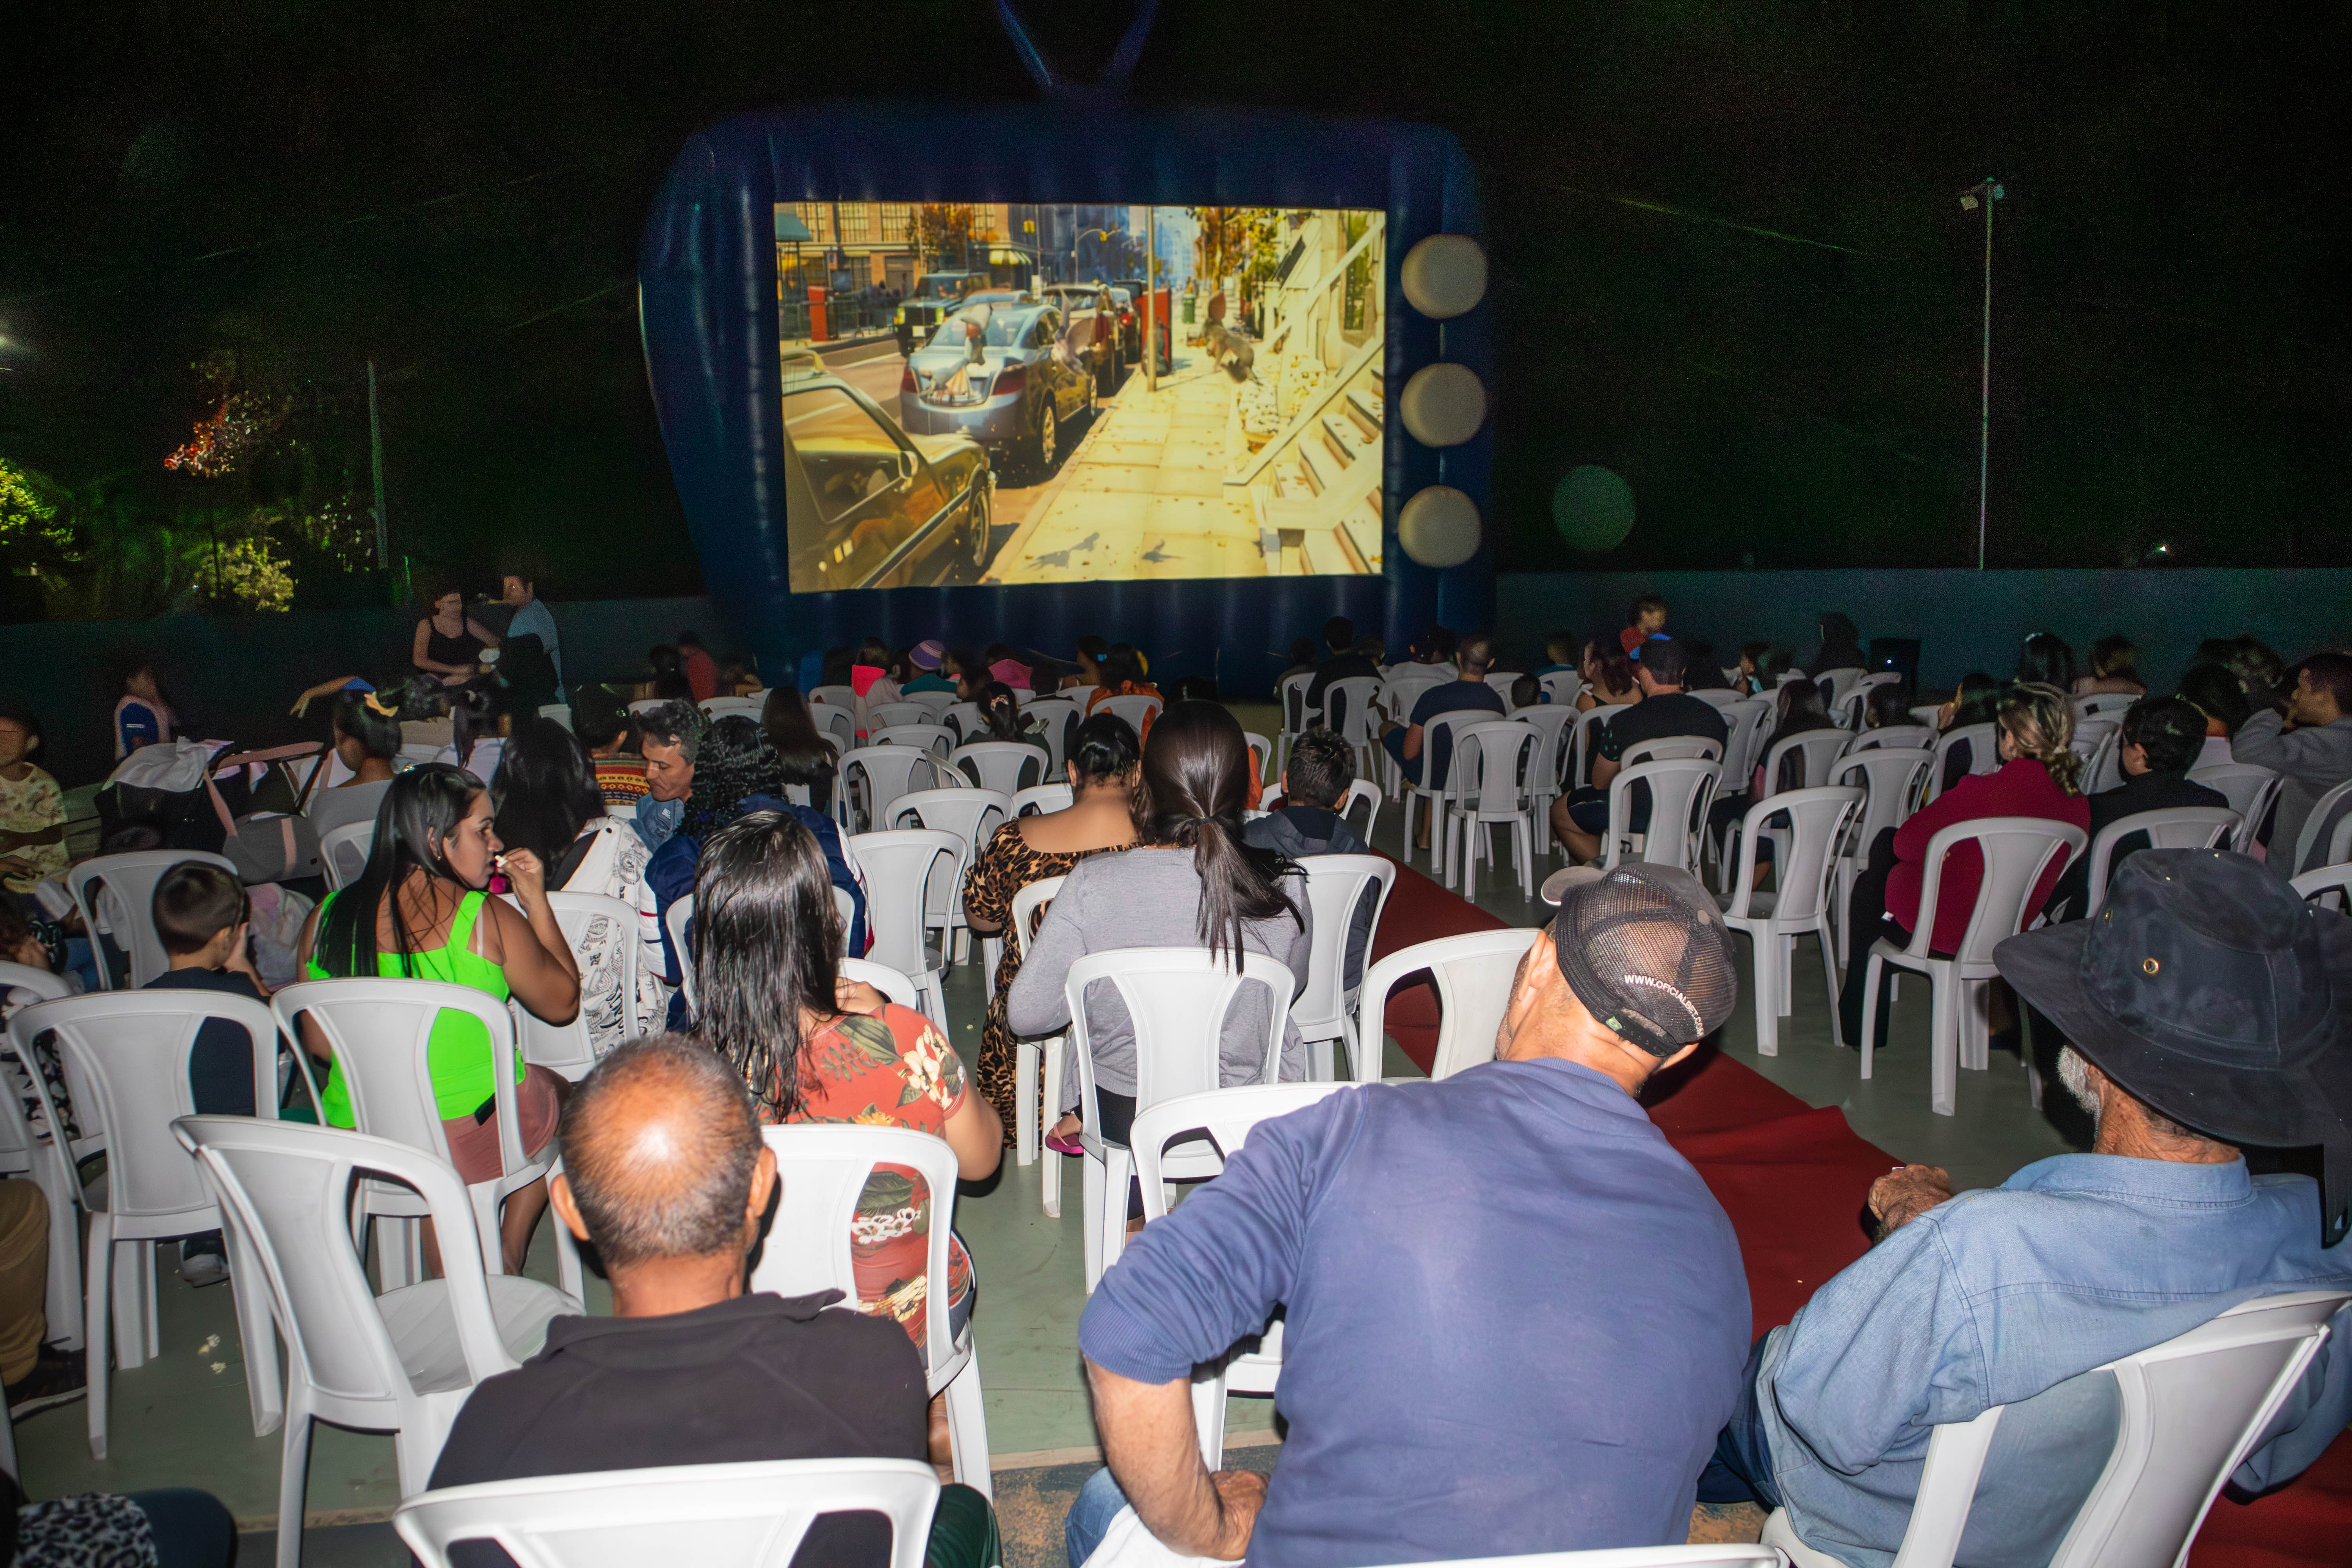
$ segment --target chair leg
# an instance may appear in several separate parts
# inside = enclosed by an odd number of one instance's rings
[[[927,971],[915,977],[919,999],[923,1005],[923,1011],[943,1033],[950,1032],[945,1006],[943,987],[939,971]]]
[[[94,1212],[89,1216],[85,1268],[86,1305],[84,1310],[88,1436],[92,1457],[103,1460],[108,1451],[109,1361],[110,1329],[118,1331],[121,1325],[110,1309],[114,1243],[110,1215]]]
[[[1037,1042],[1024,1041],[1016,1044],[1016,1163],[1022,1167],[1035,1163],[1040,1155],[1039,1116],[1034,1109],[1038,1100],[1038,1067],[1042,1047]]]
[[[2020,1058],[2027,1080],[2031,1108],[2038,1111],[2042,1107],[2043,1083],[2036,1057],[2032,1007],[2020,1004]]]
[[[308,1382],[298,1370],[290,1380],[282,1447],[275,1568],[301,1568],[301,1541],[306,1510],[307,1468],[310,1447],[312,1420]]]
[[[1226,1375],[1221,1369],[1206,1377],[1197,1376],[1192,1384],[1192,1395],[1197,1435],[1203,1460],[1213,1473],[1222,1468],[1226,1398]]]
[[[1959,1015],[1961,1026],[1959,1038],[1959,1065],[1967,1070],[1982,1071],[1989,1069],[1989,1011],[1990,987],[1987,981],[1955,981],[1959,989]]]
[[[1534,830],[1527,816],[1523,815],[1512,823],[1514,852],[1519,870],[1523,900],[1531,900],[1534,896]]]
[[[1841,1010],[1839,1005],[1840,978],[1835,957],[1832,930],[1825,915],[1817,924],[1815,932],[1824,971],[1826,992],[1829,1001],[1829,1016],[1833,1046],[1843,1048]]]
[[[1795,937],[1793,933],[1776,933],[1776,942],[1779,948],[1777,1000],[1779,1016],[1785,1017],[1793,1016],[1793,984]]]
[[[1956,974],[1947,974],[1941,966],[1931,973],[1931,1112],[1948,1117],[1957,1113],[1957,1075],[1963,999],[1959,994],[1961,984]]]
[[[987,1496],[992,1496],[991,1460],[985,1418],[983,1394],[976,1344],[961,1370],[944,1391],[955,1479]]]
[[[68,1352],[82,1348],[84,1307],[79,1212],[69,1194],[58,1190],[55,1177],[40,1174],[47,1163],[36,1158],[31,1176],[42,1188],[49,1208],[48,1269],[45,1303],[50,1342]]]
[[[151,1353],[148,1332],[147,1293],[152,1287],[152,1258],[155,1244],[151,1240],[128,1242],[117,1239],[118,1255],[110,1258],[112,1325],[116,1370],[132,1370],[144,1365]]]
[[[1082,1176],[1082,1220],[1085,1240],[1085,1282],[1087,1293],[1090,1296],[1096,1288],[1104,1266],[1102,1215],[1106,1183],[1105,1161],[1089,1154],[1085,1157]]]
[[[1103,1273],[1122,1256],[1126,1237],[1128,1194],[1136,1171],[1130,1152],[1112,1147],[1099,1166],[1103,1186],[1098,1233],[1100,1238],[1099,1267],[1088,1282],[1088,1294],[1092,1293]]]
[[[1775,1057],[1779,1056],[1777,989],[1771,972],[1780,951],[1778,939],[1767,929],[1751,931],[1751,950],[1753,957],[1753,994],[1756,1022],[1756,1047],[1759,1056]]]
[[[1860,1078],[1867,1081],[1872,1076],[1880,988],[1885,967],[1882,958],[1874,950],[1866,950],[1861,960],[1865,965],[1865,996],[1861,1039],[1858,1043],[1861,1056]]]
[[[1308,1042],[1309,1080],[1319,1082],[1335,1082],[1334,1040],[1328,1038]]]
[[[274,1321],[269,1295],[253,1252],[235,1228],[224,1228],[230,1271],[230,1286],[236,1312],[250,1413],[257,1438],[278,1430],[284,1415]]]
[[[1043,1047],[1042,1089],[1037,1111],[1041,1158],[1045,1163],[1041,1177],[1043,1213],[1057,1219],[1062,1214],[1062,1184],[1066,1157],[1043,1147],[1043,1134],[1057,1119],[1067,1037],[1060,1036],[1050,1037]]]

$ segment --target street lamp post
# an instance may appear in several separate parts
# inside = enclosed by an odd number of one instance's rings
[[[1975,210],[1981,205],[1985,217],[1983,273],[1982,347],[1980,386],[1980,433],[1979,570],[1986,568],[1989,500],[1990,389],[1992,295],[1992,233],[1993,204],[2005,196],[2004,187],[1990,176],[1958,196],[1963,210]]]

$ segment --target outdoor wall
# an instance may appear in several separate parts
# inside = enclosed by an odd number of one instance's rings
[[[45,728],[43,763],[68,787],[101,779],[113,767],[110,718],[121,689],[110,683],[118,654],[133,648],[154,657],[172,700],[195,736],[260,745],[328,737],[323,710],[314,703],[305,720],[289,713],[301,689],[334,676],[360,674],[371,679],[404,678],[413,630],[423,611],[413,607],[299,612],[236,617],[183,614],[138,622],[51,622],[0,626],[0,700],[31,709]],[[690,627],[721,658],[734,650],[734,636],[721,613],[706,598],[554,602],[566,679],[596,681],[643,678],[646,650]],[[500,605],[476,609],[491,630],[502,629],[508,612]]]
[[[1549,632],[1568,629],[1587,636],[1624,626],[1631,599],[1643,591],[1662,593],[1671,604],[1669,630],[1711,641],[1727,664],[1744,641],[1771,638],[1803,655],[1816,641],[1816,616],[1839,610],[1857,622],[1864,637],[1920,637],[1922,686],[1948,687],[1972,669],[2010,676],[2024,636],[2053,631],[2084,656],[2094,639],[2120,631],[2144,648],[2140,671],[2154,689],[2169,689],[2200,639],[2251,632],[2290,660],[2322,647],[2352,647],[2352,570],[2158,569],[2008,571],[1952,570],[1505,574],[1497,582],[1496,627],[1511,658],[1538,658]]]

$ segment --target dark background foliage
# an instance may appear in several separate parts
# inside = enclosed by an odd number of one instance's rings
[[[2336,6],[2146,0],[1617,0],[1433,5],[1383,0],[1170,0],[1133,85],[1141,100],[1230,102],[1420,119],[1454,131],[1486,171],[1501,356],[1496,515],[1505,569],[1972,564],[1981,225],[1955,197],[1990,173],[2008,184],[1996,228],[1992,563],[2115,565],[2163,557],[2209,566],[2347,563],[2346,188],[2336,149],[2348,14]],[[638,228],[662,170],[693,130],[732,113],[834,96],[1018,100],[1034,90],[981,0],[908,0],[884,8],[721,0],[342,5],[310,0],[81,0],[0,17],[0,455],[71,484],[128,469],[145,486],[210,405],[196,363],[231,351],[249,388],[294,400],[317,485],[367,484],[364,364],[379,364],[394,550],[479,572],[514,545],[541,552],[562,597],[694,593],[701,582],[646,396],[632,283]],[[1550,526],[1551,487],[1582,461],[1622,472],[1641,508],[1633,535],[1605,558],[1572,555]],[[1060,63],[1087,76],[1126,23],[1124,8],[1032,0],[1023,8]]]

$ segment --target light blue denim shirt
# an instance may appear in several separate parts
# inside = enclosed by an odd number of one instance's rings
[[[2322,1251],[2316,1184],[2297,1174],[2250,1178],[2243,1162],[2205,1165],[2074,1153],[2026,1165],[2000,1188],[1966,1192],[1902,1227],[1822,1288],[1790,1324],[1772,1331],[1758,1371],[1758,1398],[1775,1479],[1796,1530],[1808,1543],[1859,1568],[1885,1568],[1901,1544],[1934,1426],[1971,1420],[1990,1406],[2035,1403],[2004,1416],[1987,1462],[1959,1562],[2045,1563],[2105,1463],[2116,1420],[2112,1375],[2091,1369],[2173,1338],[2246,1300],[2292,1290],[2352,1288],[2352,1244]],[[2298,1475],[2352,1419],[2352,1307],[2347,1309],[2267,1435],[2234,1479],[2256,1490]]]
[[[639,798],[633,826],[649,852],[658,850],[675,833],[682,818],[687,801],[683,798],[670,801],[657,800],[649,795]]]

